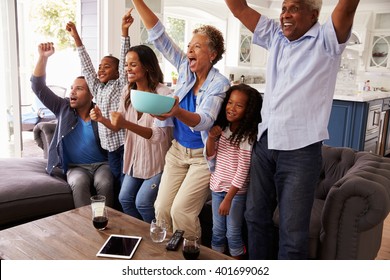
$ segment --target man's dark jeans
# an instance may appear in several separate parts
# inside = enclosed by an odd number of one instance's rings
[[[315,188],[317,184],[322,164],[322,142],[316,143],[300,149],[290,151],[274,150],[268,150],[267,134],[265,132],[253,148],[250,175],[250,183],[247,198],[247,206],[245,214],[248,230],[248,253],[250,259],[272,259],[275,255],[273,251],[275,239],[275,230],[272,218],[275,208],[279,206],[279,246],[278,259],[308,259],[310,214],[314,199]]]

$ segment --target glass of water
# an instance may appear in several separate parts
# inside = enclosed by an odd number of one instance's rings
[[[153,242],[160,243],[164,241],[166,237],[167,227],[166,223],[164,219],[153,219],[150,225],[150,235]]]

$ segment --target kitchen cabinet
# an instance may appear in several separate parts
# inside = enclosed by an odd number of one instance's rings
[[[371,43],[370,50],[368,54],[367,67],[368,70],[372,71],[389,72],[390,70],[390,13],[376,13],[375,18],[374,29],[371,35]]]
[[[363,123],[367,116],[364,112],[367,110],[367,103],[335,100],[333,102],[332,109],[328,126],[329,135],[329,139],[323,142],[328,145],[338,147],[350,147],[359,150],[363,150],[364,145],[362,141],[364,137],[365,124]]]
[[[235,18],[232,15],[228,20],[228,28],[229,32],[227,36],[227,41],[226,45],[228,46],[226,49],[226,66],[243,67],[265,67],[266,65],[268,52],[263,48],[257,45],[252,44],[253,34],[245,27]]]
[[[239,51],[238,60],[239,58],[238,64],[242,66],[252,66],[265,67],[267,59],[267,50],[257,45],[252,44],[253,34],[248,30],[242,26],[240,34],[240,40]]]
[[[239,64],[246,64],[250,65],[251,63],[251,58],[252,34],[248,31],[241,30],[239,43],[240,41],[239,50]]]
[[[380,143],[380,154],[386,156],[390,155],[390,98],[385,98],[383,101],[383,109],[382,113],[384,113],[383,124],[382,135]]]
[[[380,99],[367,102],[360,102],[337,100],[333,101],[332,109],[330,119],[328,126],[329,136],[329,140],[324,141],[325,144],[337,147],[348,147],[362,151],[367,151],[378,154],[380,150],[380,144],[379,146],[380,136],[381,118],[383,99]]]
[[[390,57],[389,59],[390,51],[389,53],[390,47],[390,32],[386,33],[377,33],[379,34],[374,33],[372,37],[372,46],[369,55],[369,60],[368,64],[369,70],[376,71],[376,70],[383,71],[390,71]]]

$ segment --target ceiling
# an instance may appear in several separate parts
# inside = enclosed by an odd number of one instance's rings
[[[189,1],[177,0],[164,0],[165,11],[169,11],[169,8],[174,9],[175,13],[179,11],[183,14],[198,14],[200,10],[207,14],[211,14],[217,18],[225,19],[227,14],[230,12],[225,3],[225,0],[193,0]],[[358,11],[377,11],[390,12],[390,0],[360,0]],[[250,5],[261,12],[265,9],[272,11],[271,13],[275,15],[279,15],[283,0],[247,0]],[[323,0],[322,13],[329,12],[333,10],[338,1],[339,0]],[[196,11],[191,9],[191,8],[196,9]],[[153,1],[155,0],[148,0]]]
[[[283,0],[247,0],[249,4],[251,4],[256,7],[271,9],[280,10]],[[388,8],[390,11],[390,0],[360,0],[359,7],[370,8],[370,6],[378,6],[378,5],[382,8]],[[323,9],[333,9],[333,8],[339,0],[323,0]],[[224,3],[224,0],[194,0],[192,1],[197,1],[204,2],[210,4],[212,3],[216,4],[220,4]],[[174,0],[164,0],[167,2],[176,1]]]
[[[266,8],[280,8],[283,1],[284,0],[248,0],[248,3],[250,3],[254,5]],[[387,4],[390,6],[389,0],[360,0],[359,6],[360,5],[370,5],[383,4]],[[330,7],[328,6],[334,7],[338,0],[323,0],[323,7]]]

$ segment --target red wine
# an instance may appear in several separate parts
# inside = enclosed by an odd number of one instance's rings
[[[185,246],[183,249],[183,255],[186,260],[195,260],[199,257],[200,251],[199,247],[191,246]]]
[[[108,222],[108,221],[107,217],[102,216],[98,216],[93,218],[93,224],[96,229],[103,229],[107,226]]]

